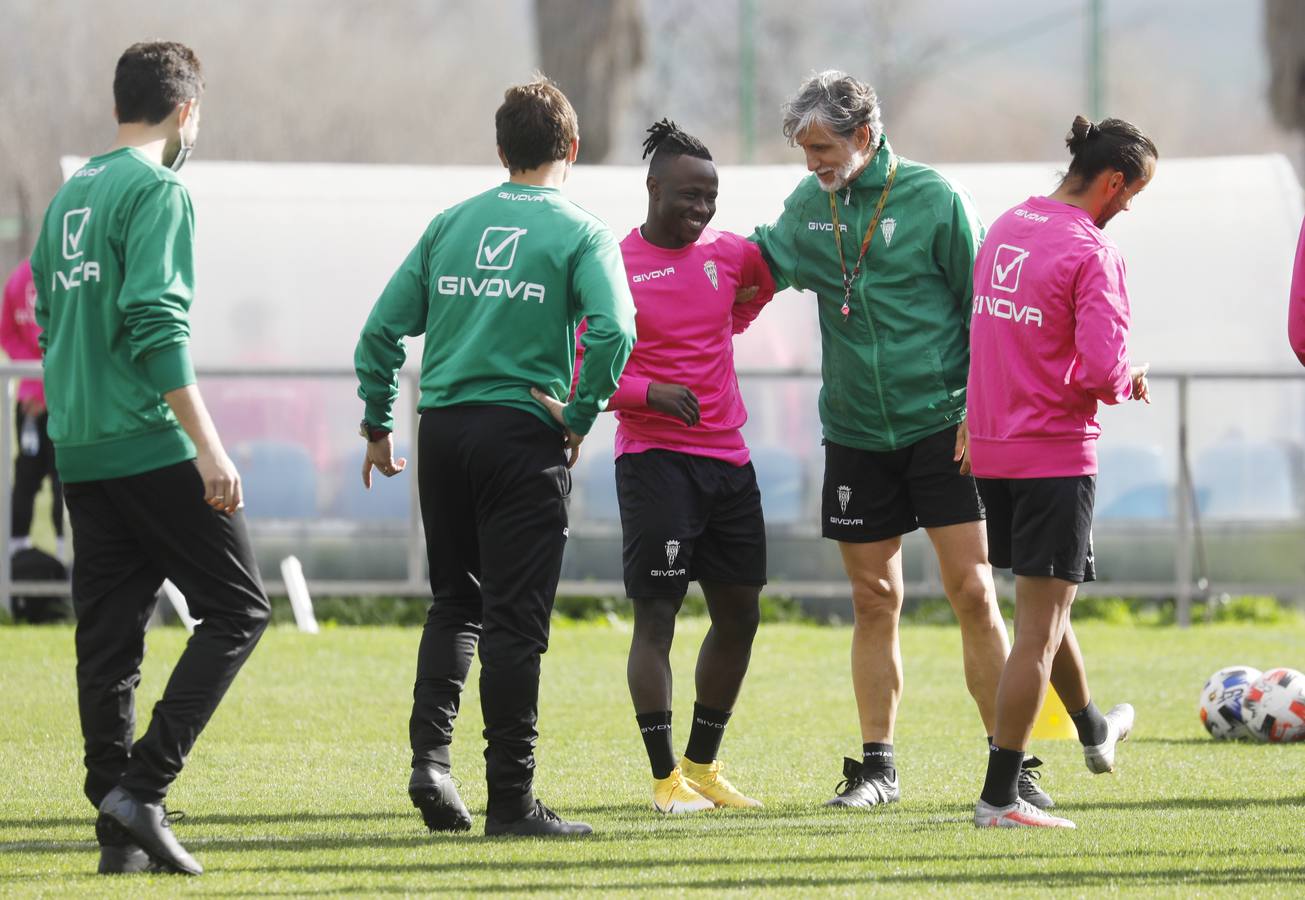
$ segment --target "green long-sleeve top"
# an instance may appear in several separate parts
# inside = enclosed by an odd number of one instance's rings
[[[841,445],[883,452],[907,446],[965,419],[973,265],[984,231],[969,195],[928,166],[898,156],[898,169],[861,272],[853,285],[849,316],[842,316],[845,293],[828,194],[813,175],[804,179],[786,201],[784,210],[772,225],[759,227],[750,238],[760,245],[779,290],[789,285],[816,293],[822,346],[822,387],[818,403],[824,438]],[[835,193],[847,270],[850,275],[887,178],[893,152],[885,139],[873,159],[849,187]]]
[[[368,424],[392,429],[392,407],[398,392],[397,372],[405,360],[404,336],[425,335],[418,410],[465,404],[501,405],[523,409],[556,428],[553,418],[529,395],[532,385],[565,402],[570,390],[577,324],[587,318],[588,328],[582,339],[585,351],[576,394],[564,412],[568,428],[585,435],[612,394],[635,341],[634,310],[618,244],[605,224],[551,188],[505,183],[436,215],[376,302],[356,344],[355,365]]]
[[[194,216],[188,192],[175,174],[131,147],[93,157],[62,186],[47,209],[31,262],[37,292],[36,317],[40,327],[50,434],[61,479],[69,483],[130,476],[194,458],[196,451],[162,396],[196,381],[189,353],[189,311],[194,291]]]

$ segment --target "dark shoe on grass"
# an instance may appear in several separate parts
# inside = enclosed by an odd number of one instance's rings
[[[1042,761],[1034,756],[1026,756],[1023,761],[1018,780],[1018,797],[1041,811],[1055,807],[1055,801],[1043,790],[1038,782],[1042,773],[1037,769],[1042,765]]]
[[[433,766],[420,766],[413,769],[408,788],[413,805],[419,810],[428,829],[432,832],[444,831],[459,832],[470,830],[472,822],[471,816],[460,796],[452,776]]]
[[[585,823],[565,821],[541,802],[536,801],[534,808],[524,816],[513,821],[499,821],[490,816],[486,817],[485,832],[486,836],[559,837],[572,837],[592,834],[592,827]]]
[[[825,802],[824,806],[844,808],[868,808],[898,802],[900,798],[900,784],[896,770],[864,772],[862,762],[851,758],[844,758],[844,779],[836,788],[836,796],[830,800]]]
[[[176,839],[170,827],[172,820],[179,818],[181,814],[173,814],[171,818],[162,803],[145,803],[119,787],[115,787],[102,801],[99,808],[102,813],[118,823],[158,866],[160,871],[191,875],[200,875],[204,870]]]
[[[97,870],[98,874],[133,874],[158,870],[149,857],[119,823],[104,814],[99,814],[95,827],[97,840],[100,848],[100,857]]]

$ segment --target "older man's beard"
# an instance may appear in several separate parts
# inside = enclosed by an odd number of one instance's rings
[[[862,151],[855,151],[844,164],[834,171],[831,182],[827,182],[818,176],[818,182],[823,190],[831,193],[843,190],[850,183],[854,176],[867,162],[869,154]]]

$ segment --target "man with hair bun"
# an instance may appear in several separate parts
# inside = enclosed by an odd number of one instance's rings
[[[541,656],[548,647],[549,626],[568,528],[566,503],[581,442],[612,394],[634,341],[634,311],[615,238],[607,226],[560,193],[579,148],[578,124],[571,104],[555,84],[540,76],[508,89],[495,117],[498,157],[509,173],[508,181],[437,214],[376,302],[357,342],[355,364],[365,408],[360,430],[367,443],[361,478],[369,488],[373,467],[388,478],[403,470],[407,460],[393,458],[393,409],[406,336],[426,335],[420,376],[419,487],[433,599],[420,644],[409,734],[413,754],[408,793],[430,831],[466,831],[472,823],[450,773],[453,724],[474,654],[479,647],[488,803],[485,834],[561,838],[591,833],[588,824],[564,821],[533,794]],[[572,400],[562,405],[572,381],[576,328],[583,317],[590,323],[582,342],[588,352]],[[554,416],[531,397],[533,393],[555,399]]]
[[[665,118],[648,129],[644,157],[651,157],[647,176],[648,208],[646,221],[627,235],[620,245],[637,311],[640,337],[609,406],[617,415],[616,475],[623,535],[624,580],[636,614],[627,667],[628,684],[652,773],[652,806],[663,814],[683,814],[719,807],[760,807],[724,778],[717,754],[745,674],[759,620],[759,593],[766,580],[766,536],[758,483],[741,430],[747,416],[733,365],[733,336],[745,330],[773,295],[773,283],[757,246],[740,236],[708,227],[716,211],[718,176],[707,147]],[[696,702],[686,750],[677,764],[671,730],[672,676],[669,659],[676,618],[691,579],[700,583],[712,623],[700,649],[695,676]],[[736,292],[756,286],[755,297],[736,303]]]
[[[1050,815],[1021,799],[1017,784],[1026,748],[1050,679],[1072,718],[1091,773],[1112,772],[1118,744],[1127,739],[1135,721],[1133,707],[1123,702],[1103,715],[1091,700],[1082,655],[1069,619],[1078,584],[1095,579],[1091,532],[1097,467],[1098,403],[1116,404],[1131,398],[1150,403],[1145,365],[1130,365],[1127,344],[1130,316],[1123,261],[1117,247],[1101,230],[1151,182],[1159,155],[1153,142],[1134,126],[1116,118],[1093,123],[1079,116],[1066,140],[1072,162],[1058,189],[1048,197],[1031,197],[996,219],[975,263],[968,404],[972,465],[987,511],[988,541],[992,565],[1013,570],[1016,582],[1014,644],[999,682],[995,725],[984,786],[973,817],[976,827],[1076,827],[1069,820]]]
[[[903,602],[902,535],[924,527],[939,559],[942,585],[960,624],[966,681],[988,735],[992,735],[997,685],[1009,646],[987,557],[983,506],[969,468],[965,404],[973,262],[984,231],[969,195],[930,167],[896,155],[885,137],[878,98],[871,86],[837,70],[810,76],[784,108],[783,134],[804,152],[810,176],[801,182],[774,223],[754,232],[778,288],[792,286],[816,293],[822,346],[822,387],[818,404],[826,452],[821,524],[824,536],[838,542],[853,600],[852,675],[863,745],[860,759],[844,759],[843,780],[829,806],[866,809],[899,800],[900,788],[893,746],[896,713],[903,686],[897,626]],[[1041,807],[1053,803],[1036,782],[1038,760],[1030,757],[1020,776],[1020,795]]]
[[[198,135],[203,80],[199,60],[190,48],[176,42],[150,42],[131,45],[118,60],[113,83],[117,136],[113,149],[89,159],[58,191],[47,211],[32,259],[51,439],[75,538],[72,589],[75,610],[78,700],[85,747],[85,794],[99,810],[100,873],[160,871],[198,875],[203,869],[175,838],[163,800],[212,714],[264,631],[270,612],[241,510],[243,487],[202,400],[191,361],[189,311],[194,294],[194,215],[187,189],[177,176]],[[181,590],[199,623],[176,664],[144,735],[135,742],[134,693],[140,679],[145,630],[165,577]]]

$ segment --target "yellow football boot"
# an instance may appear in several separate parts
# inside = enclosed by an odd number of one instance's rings
[[[715,804],[695,791],[684,779],[681,768],[677,766],[668,777],[661,779],[653,778],[653,809],[664,814],[680,814],[697,812],[713,809]]]
[[[743,794],[723,776],[723,763],[719,760],[715,760],[708,764],[700,764],[683,757],[679,768],[693,790],[720,808],[754,808],[761,807],[762,803]]]

